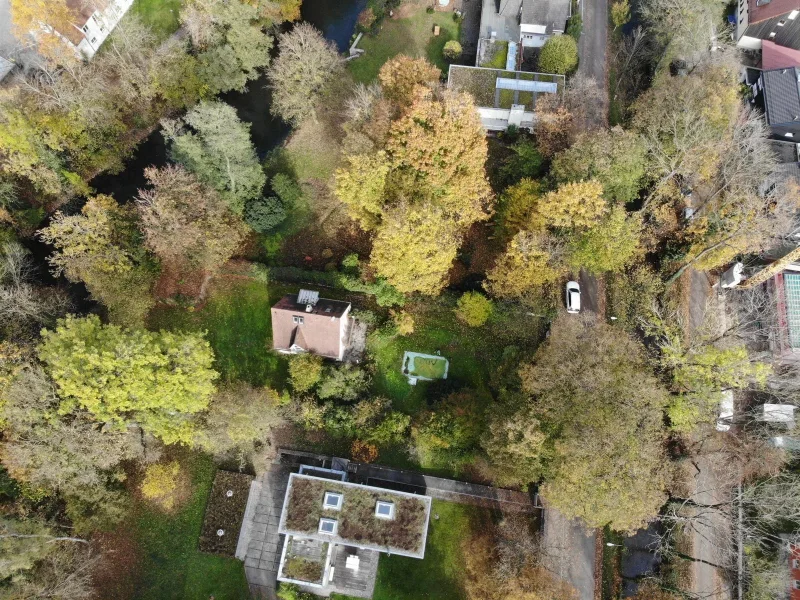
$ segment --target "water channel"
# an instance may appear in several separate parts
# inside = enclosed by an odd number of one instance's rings
[[[280,119],[270,114],[271,92],[267,85],[266,76],[250,81],[245,92],[231,92],[221,95],[219,99],[233,106],[241,119],[251,125],[251,136],[259,156],[263,158],[271,150],[283,143],[290,132],[290,127]],[[113,195],[119,202],[127,202],[135,196],[138,189],[145,186],[144,169],[150,166],[163,166],[167,161],[167,154],[164,140],[159,128],[139,145],[121,173],[99,175],[90,184],[100,193]],[[333,41],[342,53],[348,50],[358,15],[366,6],[367,0],[304,0],[302,7],[302,19],[321,30],[326,39]]]

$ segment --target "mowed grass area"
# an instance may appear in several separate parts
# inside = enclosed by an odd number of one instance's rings
[[[134,519],[130,529],[140,549],[141,561],[137,569],[139,576],[134,597],[138,600],[207,600],[212,596],[217,600],[248,600],[250,596],[242,563],[236,559],[201,553],[197,548],[207,499],[216,469],[210,457],[192,453],[185,456],[181,461],[182,467],[189,469],[192,481],[192,492],[188,501],[173,514],[167,514],[154,508],[146,502],[137,500],[133,511]]]
[[[191,310],[184,307],[158,307],[152,312],[150,325],[152,329],[196,331],[207,331],[207,336],[216,356],[215,367],[226,381],[243,380],[255,386],[266,385],[280,389],[284,388],[287,372],[286,359],[271,351],[272,337],[270,308],[286,290],[255,281],[222,279],[214,283],[207,302],[198,310]]]
[[[373,600],[463,600],[465,583],[463,564],[463,543],[472,531],[491,518],[491,513],[485,509],[437,500],[433,500],[432,510],[424,560],[382,554],[379,560],[377,579]],[[357,600],[349,597],[333,594],[333,600]]]
[[[129,12],[137,16],[148,26],[153,30],[160,39],[166,39],[179,29],[179,13],[184,0],[135,0]]]
[[[460,26],[453,18],[453,12],[441,12],[427,13],[423,7],[418,7],[409,18],[386,18],[377,36],[365,35],[358,46],[366,51],[364,55],[348,63],[348,68],[357,82],[368,83],[373,81],[384,63],[396,55],[403,54],[414,57],[425,57],[442,70],[443,75],[447,73],[448,65],[443,56],[443,47],[448,40],[460,40]],[[440,25],[440,36],[433,36],[434,25]]]

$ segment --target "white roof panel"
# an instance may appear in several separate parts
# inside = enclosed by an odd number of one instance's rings
[[[517,91],[551,93],[557,93],[558,87],[556,83],[550,82],[536,81],[519,79],[501,78],[496,78],[496,89],[505,89]]]

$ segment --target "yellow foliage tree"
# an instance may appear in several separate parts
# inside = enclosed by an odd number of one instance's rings
[[[392,125],[386,147],[393,163],[390,182],[396,195],[412,200],[427,201],[440,207],[447,218],[463,227],[490,217],[492,194],[485,173],[487,154],[486,137],[472,99],[468,94],[445,91],[439,100],[431,94],[418,97],[405,114]]]
[[[553,227],[577,229],[590,228],[608,211],[607,203],[603,197],[603,186],[598,180],[590,180],[563,184],[557,190],[547,193],[536,205],[529,222],[531,229],[541,229],[547,226]]]
[[[31,34],[37,40],[39,53],[48,58],[58,62],[75,61],[79,58],[67,48],[63,41],[59,36],[59,32],[68,32],[73,29],[79,15],[67,5],[66,0],[10,0],[12,22],[15,34],[20,40]]]
[[[501,198],[498,211],[503,225],[508,232],[515,233],[529,227],[531,216],[541,197],[541,183],[532,179],[527,178],[506,189]]]
[[[363,154],[348,157],[349,168],[337,170],[335,177],[336,195],[348,208],[348,212],[353,219],[359,222],[364,230],[374,229],[379,223],[385,201],[386,180],[390,169],[390,163],[384,151],[373,154]]]
[[[506,252],[499,259],[495,267],[488,274],[487,290],[497,297],[506,298],[519,298],[524,296],[535,288],[552,283],[562,275],[563,269],[559,264],[556,245],[546,236],[522,230],[513,238]]]
[[[391,311],[391,315],[397,331],[397,334],[401,336],[406,336],[412,334],[415,329],[415,321],[413,315],[406,311]]]
[[[443,215],[441,210],[429,205],[411,206],[404,204],[385,212],[383,223],[374,241],[370,262],[376,272],[402,293],[418,292],[429,295],[438,295],[445,286],[448,272],[456,255],[460,239],[457,229],[452,222]]]
[[[140,485],[140,491],[145,498],[152,501],[157,504],[165,510],[169,511],[174,508],[176,501],[176,493],[178,489],[179,476],[181,472],[180,466],[177,461],[173,461],[163,464],[153,464],[146,467],[143,480]]]
[[[415,59],[404,55],[400,55],[388,61],[381,67],[378,77],[383,90],[384,96],[402,108],[411,104],[417,93],[417,86],[431,87],[439,81],[441,74],[438,68],[422,58]]]

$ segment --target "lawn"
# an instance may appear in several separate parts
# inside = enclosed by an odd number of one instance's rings
[[[366,51],[364,55],[348,63],[348,67],[354,78],[359,82],[368,83],[375,79],[381,67],[386,61],[399,54],[404,54],[414,57],[424,57],[440,68],[443,74],[447,73],[448,65],[443,56],[443,47],[447,41],[460,39],[460,25],[454,20],[452,12],[441,12],[427,13],[423,7],[418,7],[409,18],[386,18],[377,36],[364,35],[358,47]],[[440,36],[434,36],[433,32],[434,25],[440,25]]]
[[[183,0],[135,0],[130,10],[131,14],[135,14],[148,26],[155,32],[160,39],[165,39],[179,29],[179,12],[182,6]]]
[[[474,528],[491,518],[489,510],[437,500],[433,500],[425,557],[423,560],[382,554],[379,561],[376,587],[372,600],[463,600],[465,584],[462,545],[464,538]],[[348,596],[333,594],[332,600],[357,600]]]
[[[374,600],[417,600],[425,598],[440,600],[460,600],[464,598],[464,579],[462,553],[462,543],[465,537],[480,520],[489,518],[489,511],[475,507],[433,500],[425,557],[423,560],[398,556],[381,555],[379,565]]]
[[[206,331],[216,357],[215,366],[225,381],[243,380],[255,386],[269,385],[282,390],[286,377],[286,359],[271,351],[271,307],[285,291],[256,281],[222,279],[215,282],[206,304],[196,311],[182,307],[158,307],[151,315],[151,327],[155,329]]]
[[[134,522],[131,527],[142,555],[135,595],[136,600],[207,600],[212,596],[217,600],[246,600],[250,598],[242,563],[236,559],[200,553],[198,549],[198,542],[207,499],[215,472],[215,466],[208,456],[197,454],[188,454],[181,462],[182,466],[191,470],[193,489],[189,501],[174,514],[165,514],[138,500],[134,509]]]

